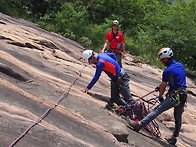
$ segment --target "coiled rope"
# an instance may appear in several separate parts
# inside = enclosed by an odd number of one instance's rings
[[[150,112],[150,108],[151,108],[158,102],[157,98],[151,98],[150,100],[146,100],[143,98],[155,92],[155,90],[152,91],[141,97],[139,97],[139,99],[133,101],[125,111],[126,119],[129,125],[129,119],[136,121],[140,121],[141,120]],[[157,137],[161,138],[161,134],[157,122],[154,120],[147,125],[142,128],[151,135]],[[148,104],[148,107],[145,106],[144,102],[145,102]],[[152,107],[149,106],[152,105]],[[143,102],[141,101],[145,101]]]
[[[75,79],[71,84],[67,92],[65,90],[64,92],[59,98],[58,102],[52,107],[48,108],[40,117],[37,121],[36,121],[30,126],[17,138],[8,146],[10,147],[14,147],[12,146],[16,145],[16,143],[22,139],[32,128],[38,124],[48,115],[50,111],[54,109],[59,105],[62,100],[68,96],[70,91],[72,87],[79,78],[80,78],[81,74],[86,66],[85,64],[84,66],[80,72],[79,73],[78,77],[75,78]]]

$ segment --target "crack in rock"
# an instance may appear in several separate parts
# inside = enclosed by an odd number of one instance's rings
[[[24,82],[28,81],[28,79],[20,74],[16,72],[10,68],[4,65],[0,64],[0,72],[5,74],[16,79]]]
[[[128,135],[130,134],[113,134],[116,139],[120,142],[128,143]]]

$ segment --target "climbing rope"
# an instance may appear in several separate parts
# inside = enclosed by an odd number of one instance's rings
[[[64,92],[59,98],[58,102],[52,107],[48,108],[40,117],[37,121],[36,121],[30,126],[17,138],[8,146],[10,147],[14,147],[12,146],[16,145],[16,143],[24,137],[32,128],[38,124],[48,115],[50,111],[54,109],[59,105],[62,100],[68,96],[70,91],[72,87],[79,78],[81,75],[81,74],[86,66],[86,64],[79,73],[78,77],[75,78],[75,79],[71,84],[67,92],[65,90]]]
[[[141,97],[138,97],[140,98],[135,101],[137,101],[141,100],[149,104],[155,104],[151,102],[153,101],[149,100],[145,100],[144,98],[149,95],[155,92],[157,90],[153,90],[148,93]]]
[[[188,86],[185,88],[195,89],[196,87],[194,86]]]
[[[126,111],[127,111],[126,114],[128,116],[127,119],[130,119],[136,121],[140,121],[145,117],[147,116],[150,111],[151,110],[147,109],[144,103],[145,102],[138,101],[134,101],[136,102],[133,102],[130,106]],[[156,121],[154,120],[152,121],[147,125],[142,128],[143,129],[151,135],[157,137],[161,138],[161,134],[159,130],[159,127]],[[129,122],[128,120],[127,122]]]
[[[150,108],[151,108],[158,102],[157,98],[151,98],[150,100],[146,100],[143,98],[155,92],[155,90],[153,90],[136,100],[134,100],[125,108],[122,107],[118,108],[122,110],[119,110],[123,112],[122,115],[124,115],[129,125],[129,119],[136,121],[140,121],[141,120],[150,112]],[[157,137],[161,138],[161,134],[159,130],[159,127],[156,121],[154,120],[149,123],[149,124],[142,128],[151,135]],[[148,107],[146,107],[144,103],[145,101],[148,105]],[[124,113],[123,111],[122,109],[124,109]],[[152,105],[152,107],[149,106]]]
[[[145,107],[144,103],[139,104],[142,105],[139,107],[142,107],[142,112],[143,113],[139,114],[139,110],[137,114],[137,115],[141,115],[139,116],[139,120],[141,120],[149,113],[151,108],[154,107],[159,100],[158,101],[157,97],[149,99],[150,100],[146,100],[143,98],[155,92],[157,91],[155,90],[154,90],[141,97],[138,98],[140,99],[148,104],[146,109],[146,107]],[[147,125],[144,127],[142,128],[146,131],[151,135],[157,137],[161,138],[159,137],[161,137],[161,132],[160,132],[158,123],[154,120],[152,121]]]

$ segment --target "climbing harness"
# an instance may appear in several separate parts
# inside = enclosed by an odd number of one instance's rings
[[[8,146],[10,147],[14,147],[12,146],[16,145],[16,143],[24,137],[30,130],[31,129],[38,124],[49,114],[51,110],[55,109],[60,103],[62,100],[68,96],[70,91],[72,87],[79,78],[81,75],[81,74],[86,66],[85,64],[84,66],[80,72],[79,73],[78,77],[75,78],[75,79],[71,84],[67,92],[65,90],[64,92],[59,98],[58,102],[52,107],[48,108],[41,116],[41,117],[30,126],[16,139]]]

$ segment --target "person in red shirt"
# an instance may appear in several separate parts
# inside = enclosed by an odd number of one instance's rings
[[[117,60],[120,66],[122,67],[122,58],[124,58],[126,54],[125,49],[125,42],[124,37],[122,33],[118,32],[119,22],[116,20],[115,19],[112,23],[112,31],[108,32],[106,35],[106,40],[103,47],[101,51],[102,53],[107,52],[112,52],[116,54]],[[106,49],[106,48],[109,43],[109,49]]]

